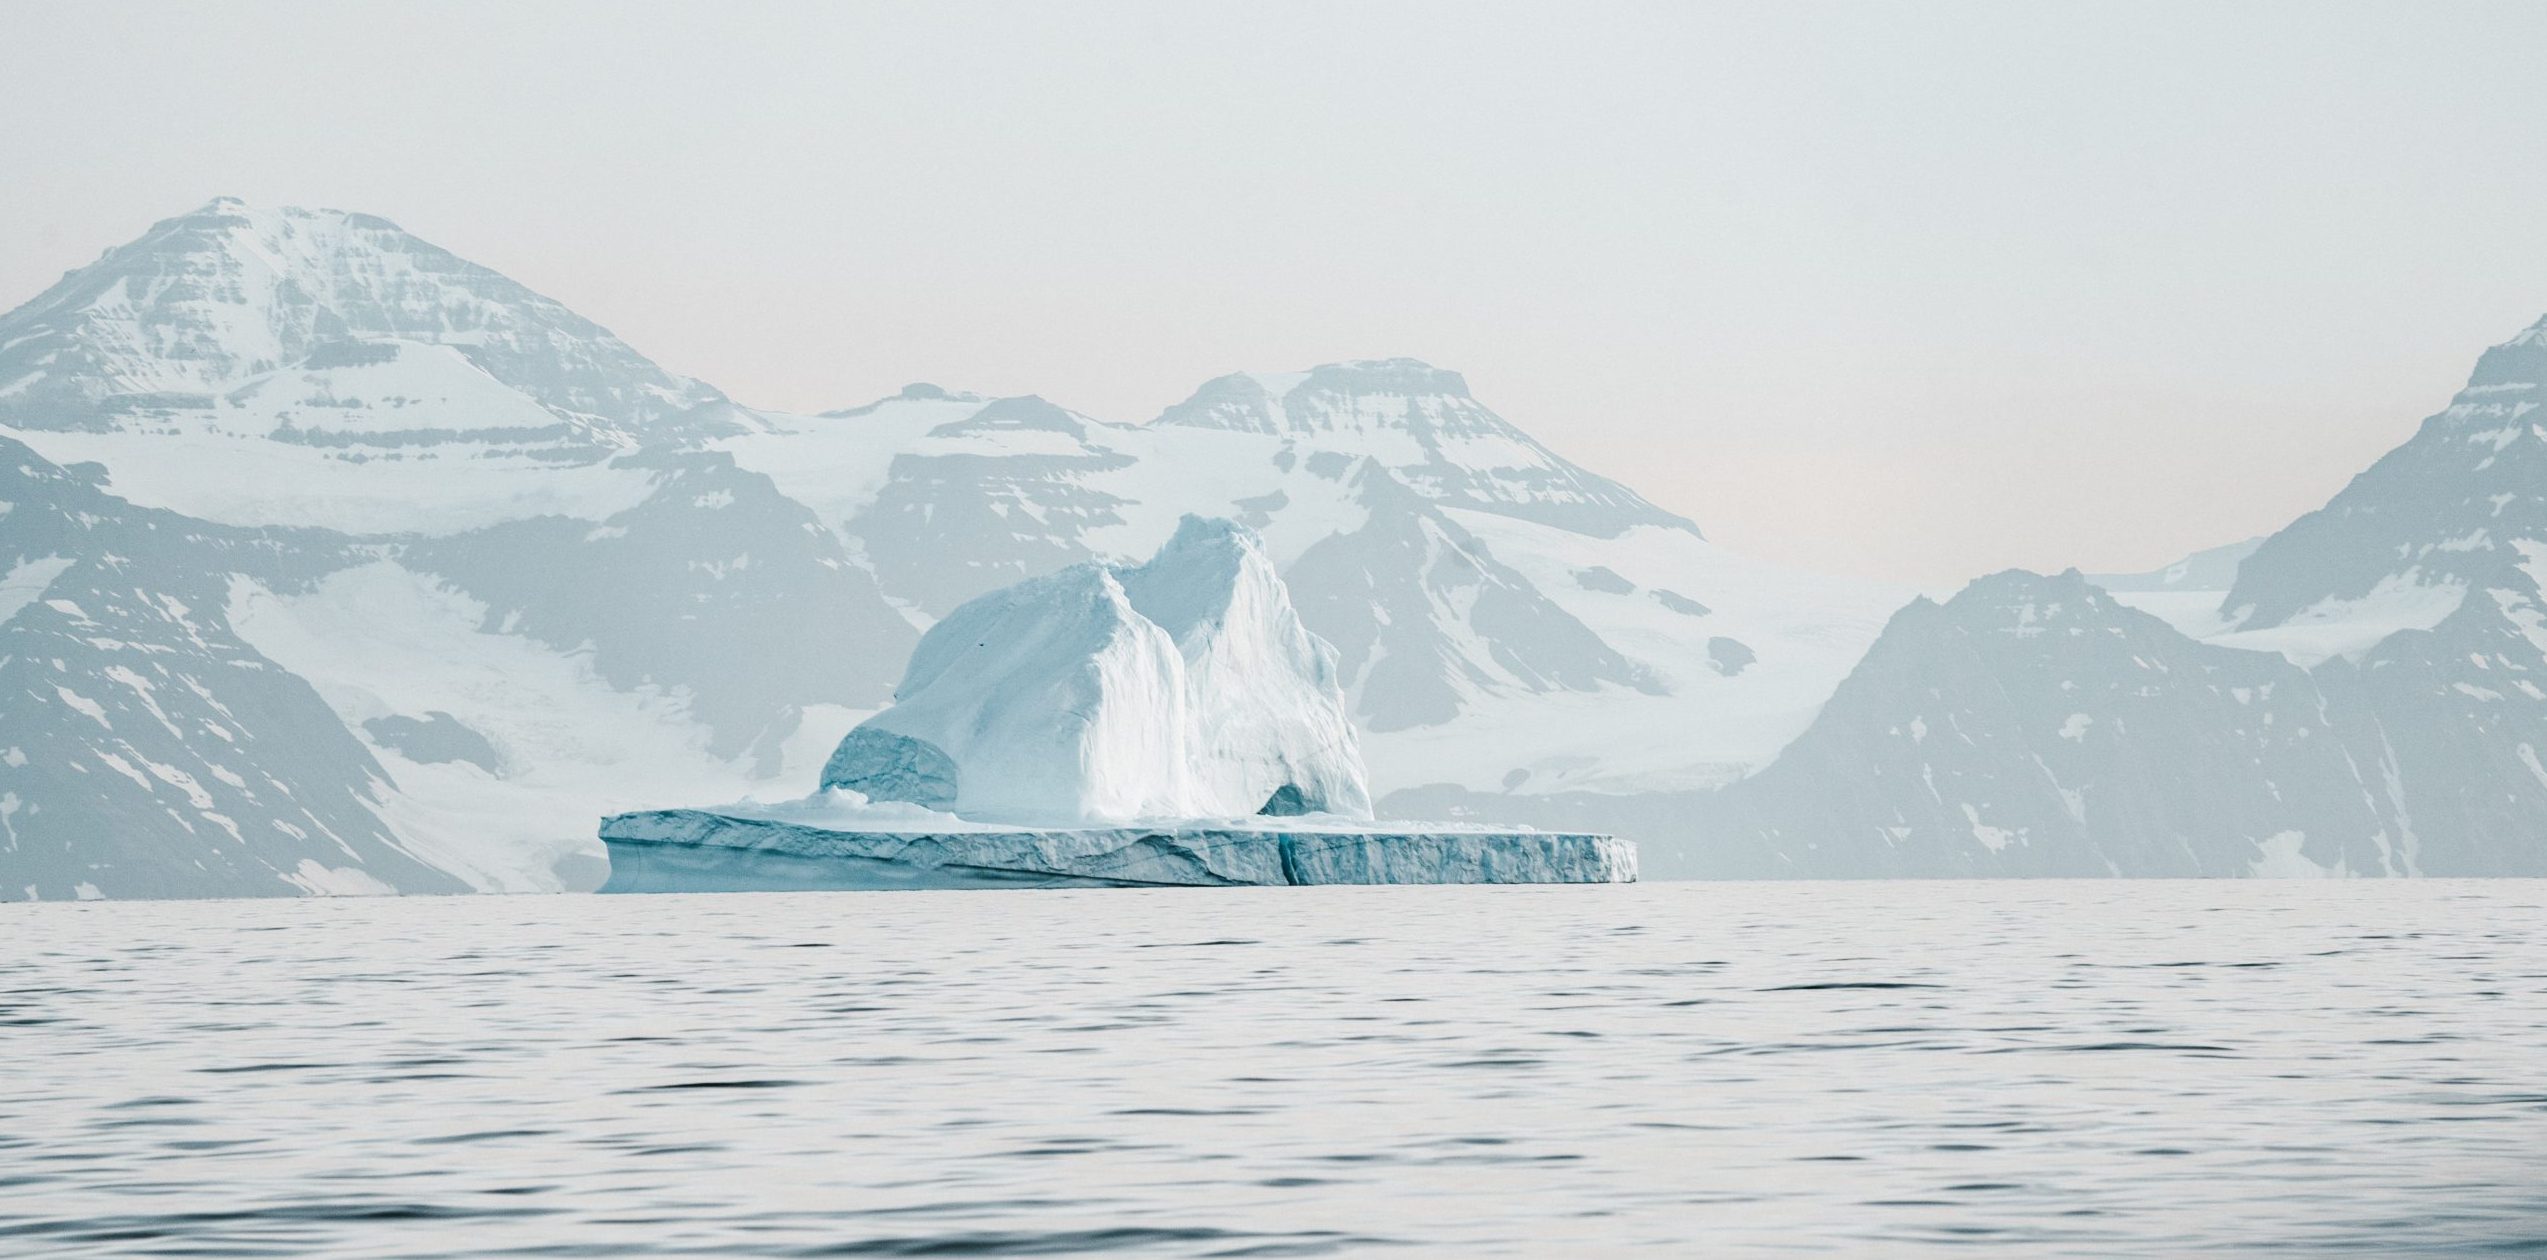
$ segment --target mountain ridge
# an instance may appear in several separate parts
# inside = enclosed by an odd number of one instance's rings
[[[1994,573],[1942,601],[1739,558],[1621,484],[1574,465],[1472,396],[1460,374],[1404,357],[1220,375],[1142,424],[1092,417],[1031,394],[999,399],[923,385],[820,417],[751,410],[658,366],[562,306],[369,217],[213,205],[162,224],[0,319],[0,439],[24,444],[19,506],[0,516],[0,635],[43,647],[0,660],[0,704],[29,735],[0,780],[0,884],[55,895],[587,888],[600,879],[591,819],[668,798],[726,800],[805,776],[885,695],[918,635],[981,593],[1073,565],[1153,554],[1189,513],[1232,520],[1258,535],[1307,629],[1332,642],[1381,812],[1620,830],[1644,842],[1653,875],[2547,874],[2547,599],[2547,426],[2531,414],[2547,381],[2547,319],[2489,350],[2451,404],[2330,500],[2283,530],[2145,575]],[[268,714],[255,765],[203,743],[224,710]],[[305,820],[255,785],[271,781],[334,812]]]
[[[250,378],[289,367],[315,349],[342,342],[383,339],[453,347],[476,368],[562,417],[633,438],[651,422],[726,400],[709,386],[665,372],[605,329],[540,294],[409,234],[381,216],[333,210],[253,207],[236,198],[216,198],[194,211],[157,222],[141,238],[106,252],[0,319],[0,417],[15,425],[110,427],[155,412],[202,409]]]
[[[1538,822],[1559,811],[1646,831],[1650,873],[1749,877],[2049,875],[2547,875],[2547,610],[2539,580],[2547,523],[2535,476],[2547,468],[2547,431],[2529,418],[2547,371],[2547,320],[2486,352],[2454,401],[2317,509],[2262,540],[2197,554],[2156,574],[2100,579],[2014,570],[1978,579],[1944,603],[1919,598],[1896,615],[1805,730],[1760,771],[1711,793],[1523,802],[1432,790],[1405,798],[1415,808],[1522,811]]]
[[[1402,358],[1247,375],[1280,428],[1092,418],[1033,396],[999,399],[923,385],[819,418],[745,409],[711,386],[672,375],[561,305],[370,216],[216,203],[166,221],[0,318],[0,431],[56,465],[86,467],[134,510],[175,514],[192,528],[301,540],[300,580],[214,564],[196,580],[245,644],[314,694],[350,752],[310,771],[361,797],[378,833],[436,873],[384,884],[530,890],[597,883],[590,818],[668,795],[713,801],[804,775],[884,694],[919,632],[981,591],[1089,560],[1119,562],[1154,552],[1188,511],[1258,530],[1315,629],[1353,644],[1364,677],[1349,697],[1380,787],[1440,777],[1578,784],[1713,779],[1763,759],[1874,629],[1889,592],[1809,582],[1722,555],[1685,520],[1566,460],[1470,396],[1459,374]],[[179,887],[205,842],[181,791],[162,782],[163,807],[127,825],[161,872],[90,871],[106,896]],[[1657,729],[1698,733],[1686,752],[1657,739],[1619,779],[1602,753],[1609,704],[1630,704]],[[34,614],[62,577],[49,562],[0,574],[0,627]],[[29,692],[90,761],[129,733]],[[312,891],[285,877],[208,891]]]

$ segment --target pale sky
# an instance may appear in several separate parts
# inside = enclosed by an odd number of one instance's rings
[[[1931,586],[2002,567],[2134,569],[2273,528],[2313,507],[2447,400],[2481,350],[2547,313],[2547,4],[751,4],[129,5],[0,3],[0,308],[212,195],[372,211],[568,303],[662,362],[758,406],[809,411],[863,402],[915,379],[998,394],[1033,392],[1106,419],[1145,420],[1214,374],[1405,354],[1464,371],[1480,398],[1569,457],[1628,483],[1749,555]]]

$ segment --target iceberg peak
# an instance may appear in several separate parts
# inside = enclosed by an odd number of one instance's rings
[[[1153,559],[1138,565],[1081,564],[982,596],[958,608],[921,639],[892,706],[852,730],[825,766],[822,787],[984,819],[1052,824],[1319,813],[1368,819],[1372,811],[1357,736],[1345,712],[1333,651],[1302,626],[1282,580],[1255,533],[1231,521],[1188,516]]]

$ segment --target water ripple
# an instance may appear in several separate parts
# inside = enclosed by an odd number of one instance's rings
[[[2212,1251],[2382,1255],[2547,1254],[2547,947],[2538,882],[2418,884],[2082,883],[1735,885],[1562,888],[1160,890],[724,897],[410,899],[331,903],[5,905],[0,918],[0,1255],[687,1256],[1920,1254],[1950,1252],[2134,1256]]]

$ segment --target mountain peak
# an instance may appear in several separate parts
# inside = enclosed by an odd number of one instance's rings
[[[211,409],[219,396],[300,361],[325,342],[393,340],[449,346],[486,374],[567,420],[635,434],[655,420],[723,400],[715,390],[665,372],[604,329],[551,299],[405,232],[383,217],[339,210],[257,206],[226,195],[154,226],[0,318],[0,422],[35,429],[117,429],[134,415]]]
[[[980,404],[991,400],[980,394],[961,390],[950,390],[929,382],[911,382],[895,393],[860,405],[824,411],[818,414],[824,418],[856,418],[872,415],[891,406],[910,403],[925,404],[941,403]]]
[[[1696,533],[1692,522],[1653,506],[1632,491],[1570,463],[1474,398],[1462,374],[1404,357],[1336,362],[1293,374],[1234,373],[1215,378],[1153,420],[1154,425],[1253,433],[1277,437],[1308,450],[1374,457],[1416,493],[1441,504],[1503,514],[1605,538],[1644,524]]]
[[[1437,368],[1421,360],[1408,357],[1346,361],[1321,365],[1306,374],[1307,387],[1356,392],[1379,392],[1472,399],[1467,382],[1459,372]]]
[[[930,431],[931,436],[951,436],[1007,430],[1043,431],[1064,433],[1076,438],[1085,438],[1087,429],[1083,418],[1037,395],[1022,395],[995,400],[967,416],[935,426]]]
[[[2368,613],[2402,599],[2417,605],[2442,589],[2518,585],[2527,541],[2547,534],[2547,431],[2537,418],[2542,394],[2547,394],[2547,316],[2485,351],[2448,407],[2424,420],[2412,436],[2352,480],[2325,505],[2264,540],[2240,565],[2221,612],[2245,629],[2266,629],[2304,617],[2311,620]]]
[[[236,196],[216,196],[189,212],[156,222],[142,241],[164,234],[245,232],[269,249],[276,242],[293,242],[305,233],[316,232],[323,236],[349,230],[406,234],[395,222],[381,216],[332,208],[258,204]],[[342,247],[341,240],[312,243]],[[308,252],[308,246],[290,252]]]
[[[2012,598],[2021,600],[2074,598],[2093,602],[2105,600],[2106,593],[2073,566],[2054,575],[2021,568],[2010,568],[1975,578],[1945,603],[1950,607],[1960,604],[1979,604]]]

